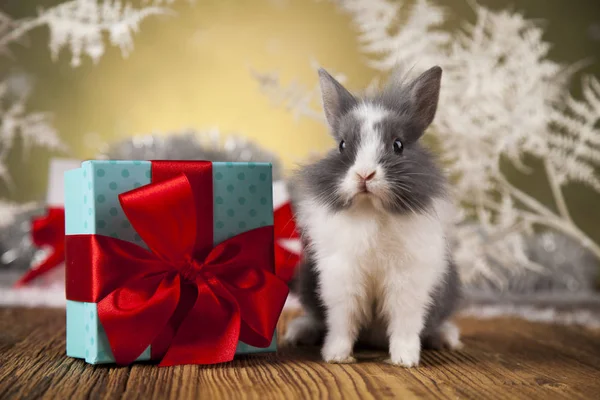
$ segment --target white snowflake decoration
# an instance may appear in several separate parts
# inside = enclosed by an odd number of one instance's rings
[[[70,49],[72,55],[70,64],[75,67],[81,65],[81,55],[88,55],[96,64],[105,51],[103,35],[107,33],[111,44],[120,48],[123,56],[127,56],[133,48],[132,34],[138,31],[141,21],[150,16],[155,15],[167,14],[169,10],[154,5],[140,8],[135,8],[118,0],[75,0],[65,2],[48,9],[40,10],[37,17],[11,22],[16,28],[0,39],[0,49],[34,29],[41,26],[48,26],[50,34],[49,46],[53,59],[57,58],[60,50],[64,48]]]
[[[40,9],[35,17],[15,19],[0,11],[0,57],[10,56],[10,45],[23,41],[28,32],[40,27],[47,26],[49,30],[49,46],[52,58],[56,60],[61,50],[68,49],[71,54],[71,66],[76,67],[82,64],[82,56],[89,56],[96,64],[106,49],[104,37],[106,34],[111,45],[119,48],[125,58],[133,49],[133,34],[139,30],[140,23],[149,16],[169,14],[169,10],[160,6],[162,3],[171,4],[174,0],[155,0],[142,7],[134,7],[130,4],[120,0],[71,0],[46,9]],[[13,75],[0,80],[0,181],[10,187],[13,185],[6,163],[6,159],[13,148],[17,137],[21,139],[25,157],[33,145],[55,150],[64,150],[65,148],[51,122],[51,114],[39,112],[27,112],[26,103],[31,88],[18,76]],[[16,210],[10,207],[3,201],[0,205],[0,213],[10,213]]]
[[[600,165],[600,82],[595,76],[585,76],[583,82],[583,92],[584,100],[577,100],[570,96],[566,99],[566,110],[554,109],[550,116],[551,122],[556,128],[549,132],[547,147],[547,159],[554,171],[556,183],[561,187],[570,182],[578,182],[588,185],[600,193],[600,180],[597,170]]]
[[[158,15],[167,13],[165,9],[153,6],[137,9],[128,4],[124,4],[116,0],[106,0],[99,4],[94,0],[75,0],[60,5],[41,14],[39,18],[46,22],[50,30],[50,47],[53,57],[57,58],[60,48],[69,47],[72,53],[72,66],[78,66],[81,62],[81,54],[87,54],[96,64],[105,51],[105,47],[102,35],[107,31],[111,44],[120,48],[124,57],[128,56],[133,48],[132,33],[137,32],[141,21],[151,15]]]
[[[13,148],[16,138],[21,137],[25,157],[32,145],[45,147],[51,150],[61,150],[65,148],[60,140],[57,131],[52,127],[50,114],[37,112],[26,113],[26,104],[28,93],[25,86],[15,85],[14,80],[21,77],[10,76],[5,80],[0,82],[0,180],[4,180],[10,187],[12,183],[5,164],[6,159]],[[18,91],[19,87],[23,91]]]
[[[380,71],[389,71],[400,65],[408,68],[419,62],[425,62],[437,49],[450,41],[450,35],[438,29],[441,24],[445,21],[444,12],[440,7],[436,7],[426,0],[416,0],[412,7],[404,6],[402,2],[353,0],[337,0],[338,4],[341,9],[350,14],[359,33],[358,40],[364,52],[378,56],[368,60],[369,65]]]
[[[320,101],[320,90],[318,86],[309,89],[296,81],[291,82],[289,85],[285,86],[280,82],[279,75],[275,72],[260,73],[255,71],[250,71],[256,80],[262,93],[266,95],[271,101],[274,106],[280,106],[291,112],[296,119],[303,117],[315,120],[319,122],[325,122],[323,114],[318,108]],[[310,64],[312,69],[315,71],[319,70],[320,65],[316,60],[312,60]],[[334,74],[334,76],[339,82],[344,83],[347,78],[342,74]]]
[[[431,129],[455,184],[456,197],[463,207],[454,232],[455,256],[465,280],[471,282],[480,279],[495,281],[500,288],[507,269],[516,274],[528,269],[542,270],[529,257],[526,240],[536,226],[554,229],[573,238],[600,259],[600,246],[589,238],[571,219],[563,194],[565,184],[572,182],[582,183],[600,192],[600,179],[596,172],[600,165],[600,82],[594,77],[584,77],[583,100],[573,99],[568,92],[568,83],[574,68],[566,68],[548,59],[549,44],[542,41],[543,29],[516,12],[493,11],[473,3],[476,24],[466,24],[457,32],[444,31],[445,14],[442,8],[427,0],[415,0],[411,5],[385,0],[336,0],[339,7],[350,15],[358,32],[359,44],[368,57],[369,65],[387,75],[400,72],[414,75],[436,64],[444,69],[438,113]],[[507,160],[524,173],[530,170],[523,162],[524,155],[534,156],[542,162],[558,209],[557,213],[511,183],[501,168],[501,160]],[[264,92],[296,114],[322,120],[320,104],[300,99],[314,98],[319,89],[304,90],[297,84],[284,88],[277,79],[258,81]]]

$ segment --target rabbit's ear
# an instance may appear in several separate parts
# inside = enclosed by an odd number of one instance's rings
[[[442,72],[442,67],[436,66],[431,68],[418,77],[415,81],[410,84],[409,89],[411,114],[420,129],[425,130],[432,122],[436,113],[439,97]]]
[[[324,69],[320,68],[318,72],[319,73],[321,93],[323,102],[323,106],[326,118],[331,131],[334,135],[338,127],[339,119],[355,105],[357,101],[354,96]]]

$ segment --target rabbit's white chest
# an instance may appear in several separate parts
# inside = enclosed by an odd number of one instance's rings
[[[352,210],[331,214],[326,208],[312,203],[309,207],[302,207],[300,218],[305,232],[309,235],[311,244],[316,260],[316,267],[319,273],[320,294],[332,300],[347,301],[343,298],[348,295],[348,287],[341,287],[342,281],[355,286],[351,289],[357,296],[363,323],[367,323],[386,306],[383,294],[391,290],[403,292],[403,303],[410,304],[414,299],[428,297],[432,288],[439,280],[443,273],[445,266],[446,248],[443,224],[435,212],[426,215],[422,214],[393,215],[374,211]]]
[[[442,203],[437,202],[431,214],[417,214],[395,215],[374,211],[366,213],[362,210],[351,210],[335,213],[330,212],[324,207],[313,203],[302,208],[301,215],[303,230],[307,232],[318,259],[326,258],[334,254],[342,254],[355,261],[350,265],[340,265],[339,268],[358,268],[364,273],[371,272],[381,272],[386,268],[409,268],[412,262],[428,258],[427,254],[438,254],[445,252],[445,243],[443,221],[439,217]]]

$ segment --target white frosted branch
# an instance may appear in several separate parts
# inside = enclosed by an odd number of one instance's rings
[[[556,215],[549,209],[537,200],[525,192],[521,190],[516,187],[506,179],[503,175],[499,175],[498,177],[501,185],[513,196],[527,207],[543,216],[548,217],[555,217]]]
[[[596,243],[584,232],[575,225],[560,218],[549,218],[532,215],[528,217],[529,222],[542,226],[548,227],[568,235],[577,240],[581,245],[594,254],[597,259],[600,259],[600,246]]]
[[[10,82],[16,77],[10,76],[5,80],[0,82],[0,178],[11,190],[14,186],[5,162],[14,145],[17,138],[21,138],[23,146],[23,156],[27,157],[30,147],[34,145],[52,150],[65,150],[65,146],[60,139],[57,131],[52,125],[51,115],[39,112],[26,112],[26,106],[28,91],[16,92],[19,87]]]
[[[271,101],[274,106],[282,107],[291,112],[296,119],[303,117],[323,123],[325,122],[322,111],[314,106],[320,101],[320,97],[318,87],[311,89],[305,87],[296,82],[293,82],[286,86],[281,83],[278,75],[272,72],[268,73],[263,73],[251,71],[252,75],[258,83],[260,91]]]
[[[553,196],[555,203],[562,218],[566,219],[569,223],[573,223],[573,222],[564,198],[561,187],[556,174],[553,167],[548,160],[544,160],[544,165],[548,180]]]
[[[543,40],[544,30],[537,22],[526,19],[521,13],[503,10],[495,11],[471,2],[476,18],[474,23],[464,23],[458,32],[449,32],[443,28],[446,16],[442,9],[428,0],[335,0],[339,7],[349,14],[358,33],[358,40],[372,67],[386,74],[415,66],[411,76],[437,63],[444,70],[438,110],[431,129],[440,146],[443,158],[455,180],[457,200],[471,212],[483,234],[468,227],[457,229],[457,258],[467,276],[495,276],[494,268],[536,269],[541,267],[529,259],[526,240],[534,225],[559,231],[575,239],[600,258],[599,246],[574,223],[564,197],[565,185],[576,181],[600,192],[600,178],[597,173],[600,162],[600,81],[594,77],[584,77],[582,100],[569,96],[570,79],[583,62],[566,67],[548,59],[549,44]],[[558,213],[538,201],[525,189],[520,189],[507,179],[500,166],[503,159],[525,173],[531,170],[522,161],[532,155],[544,164],[549,184]],[[307,107],[307,98],[276,80],[269,95],[296,115],[324,121],[316,107]],[[302,93],[315,95],[307,89]]]
[[[36,28],[45,24],[43,21],[37,18],[27,18],[20,20],[10,22],[11,29],[6,32],[0,36],[0,52],[4,53],[9,54],[8,46],[13,43],[17,42],[23,38],[27,33]]]
[[[156,6],[148,6],[140,8],[135,8],[118,0],[71,0],[47,9],[41,9],[36,17],[17,20],[8,20],[12,28],[0,36],[0,51],[8,52],[8,46],[22,38],[30,31],[41,26],[48,26],[50,35],[49,45],[53,59],[56,59],[60,50],[66,47],[71,51],[71,65],[75,67],[81,65],[81,55],[86,54],[96,63],[104,53],[105,49],[103,35],[108,34],[110,42],[113,46],[119,47],[123,56],[127,56],[133,48],[132,34],[138,31],[140,23],[149,16],[170,14],[170,10]]]

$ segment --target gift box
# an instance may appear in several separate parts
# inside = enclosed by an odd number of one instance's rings
[[[276,351],[275,324],[287,295],[287,285],[274,271],[273,204],[271,165],[266,163],[225,163],[197,161],[85,161],[80,167],[65,173],[67,333],[67,354],[93,364],[161,359],[161,365],[217,363],[230,360],[233,355]]]

